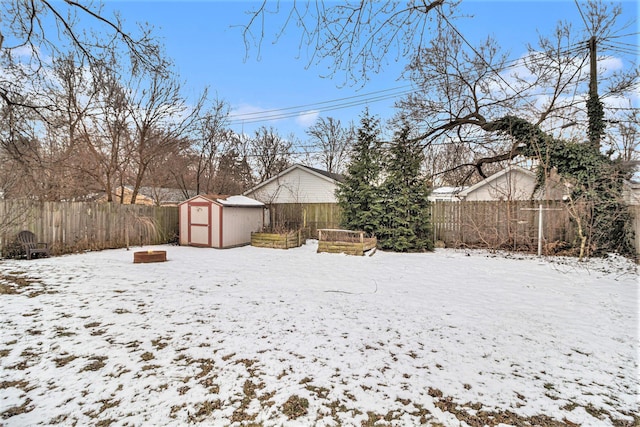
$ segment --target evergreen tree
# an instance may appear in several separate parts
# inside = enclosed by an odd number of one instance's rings
[[[383,213],[381,226],[377,233],[379,246],[384,249],[400,252],[411,252],[429,250],[433,250],[433,243],[428,196],[430,191],[425,179],[420,175],[420,170],[424,157],[422,150],[415,142],[409,141],[410,130],[407,124],[397,132],[391,144],[385,167],[385,179],[381,189]]]
[[[378,184],[380,180],[381,168],[381,143],[379,139],[380,131],[379,119],[370,116],[368,110],[364,111],[357,134],[357,138],[352,148],[351,160],[347,168],[344,181],[339,185],[336,195],[342,212],[341,227],[352,230],[361,230],[375,235],[379,228],[382,214]]]

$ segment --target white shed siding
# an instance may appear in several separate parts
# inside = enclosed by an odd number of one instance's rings
[[[221,206],[213,202],[212,207],[212,223],[211,227],[212,247],[216,248],[220,248],[224,247],[221,241],[221,232],[224,232],[221,229],[221,218],[223,214],[222,211],[222,206]]]
[[[327,178],[322,177],[301,168],[295,168],[289,172],[275,179],[247,195],[260,201],[266,204],[278,203],[337,203],[335,192],[337,188],[336,184]]]
[[[258,208],[232,207],[225,207],[223,210],[223,224],[224,230],[222,247],[229,247],[247,244],[251,242],[251,232],[256,232],[262,230],[263,224],[262,207]]]
[[[188,205],[185,203],[179,206],[179,245],[188,245]]]

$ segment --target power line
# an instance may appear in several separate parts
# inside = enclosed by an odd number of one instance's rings
[[[363,94],[346,97],[327,101],[323,101],[290,107],[287,107],[269,110],[263,110],[256,112],[237,114],[232,114],[228,117],[233,120],[240,119],[244,117],[248,117],[296,109],[309,109],[309,107],[314,108],[319,105],[330,104],[341,101],[347,101],[352,99],[361,98],[372,95],[399,90],[406,90],[407,88],[411,88],[411,84],[398,87],[380,90]]]
[[[270,110],[271,114],[258,115],[257,112],[253,118],[244,119],[240,118],[230,118],[230,124],[247,124],[270,120],[277,120],[295,117],[305,113],[316,112],[322,112],[331,111],[339,109],[353,107],[396,98],[406,95],[414,91],[410,90],[363,99],[336,103],[324,107],[309,109],[303,109],[288,111],[296,107],[291,107],[280,109]],[[316,104],[310,104],[310,106],[335,102],[336,101],[327,101]]]
[[[415,91],[413,90],[402,90],[405,88],[412,88],[411,84],[372,92],[364,94],[307,104],[290,107],[286,107],[241,114],[231,114],[229,117],[231,124],[246,124],[255,123],[268,120],[277,120],[295,117],[310,111],[319,112],[331,111],[344,108],[349,108],[370,103],[391,99],[406,95]],[[509,69],[522,66],[529,59],[545,56],[542,52],[534,52],[526,58],[518,58],[506,61],[498,68],[494,67],[490,69],[496,73],[505,71]],[[569,55],[585,49],[581,44],[575,44],[558,53],[561,55]],[[371,97],[369,96],[379,94],[384,94]],[[440,81],[445,77],[439,77]]]

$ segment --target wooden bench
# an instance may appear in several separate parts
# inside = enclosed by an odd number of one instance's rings
[[[48,243],[41,242],[37,242],[35,234],[30,231],[24,230],[19,232],[15,240],[22,245],[26,254],[26,259],[31,260],[33,255],[41,255],[49,257],[50,255],[50,251]]]

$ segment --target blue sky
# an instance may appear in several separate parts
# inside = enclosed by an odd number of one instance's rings
[[[337,117],[345,124],[352,120],[357,123],[362,110],[368,105],[371,112],[385,119],[393,114],[393,99],[374,102],[365,102],[374,96],[369,93],[394,94],[407,88],[407,82],[397,80],[404,64],[391,61],[380,73],[373,75],[364,87],[356,86],[341,87],[341,75],[333,79],[321,78],[331,63],[309,64],[304,52],[298,50],[299,35],[293,27],[272,45],[273,35],[279,29],[277,16],[266,24],[271,24],[262,47],[261,58],[257,59],[255,49],[247,56],[240,28],[234,26],[245,24],[249,17],[244,13],[256,2],[242,1],[109,1],[109,6],[119,11],[129,27],[138,22],[147,22],[155,27],[157,35],[163,39],[166,52],[174,61],[181,78],[186,81],[186,95],[194,97],[208,85],[210,93],[230,103],[234,115],[261,110],[273,110],[301,106],[307,107],[288,111],[312,110],[333,105],[327,101],[349,99],[359,105],[319,113],[323,116]],[[456,20],[458,28],[470,43],[475,44],[491,35],[515,58],[525,53],[527,43],[535,44],[539,34],[549,35],[560,20],[571,21],[576,28],[584,27],[575,1],[564,0],[544,1],[506,1],[464,0],[460,7],[461,11],[474,17]],[[317,113],[284,119],[255,122],[234,120],[232,128],[238,132],[250,132],[260,125],[273,126],[283,136],[293,133],[303,140],[306,136],[304,131],[316,119]],[[637,20],[638,6],[635,1],[624,1],[624,21]],[[624,40],[637,46],[640,38],[636,35]],[[638,32],[637,22],[626,33]]]

